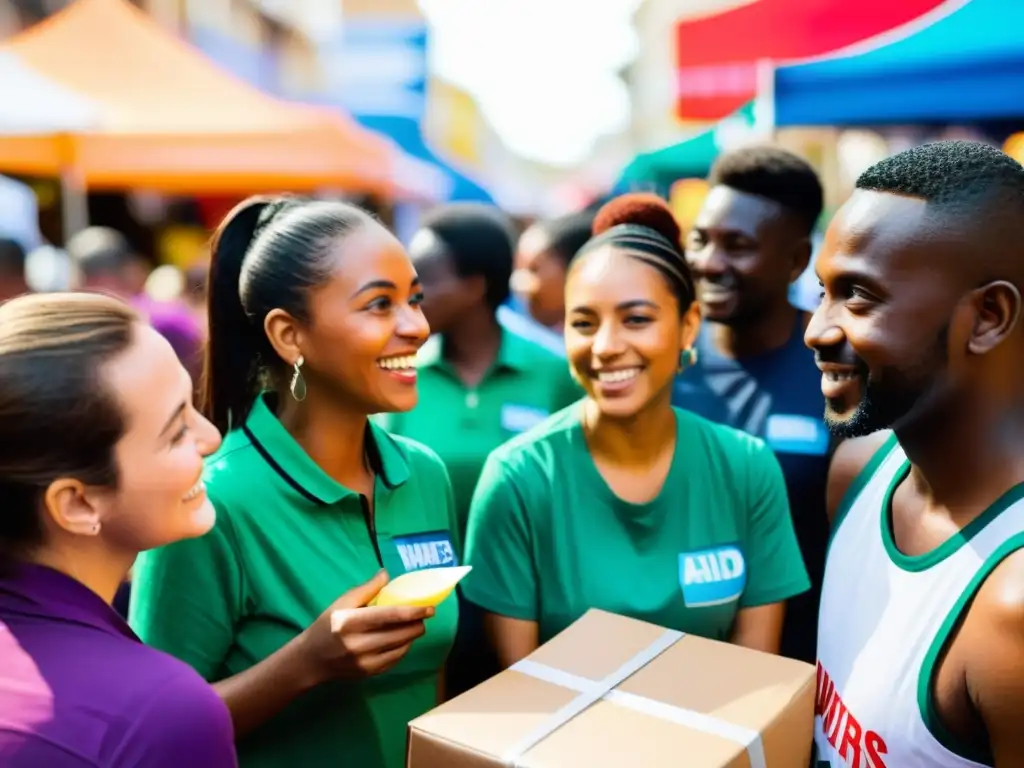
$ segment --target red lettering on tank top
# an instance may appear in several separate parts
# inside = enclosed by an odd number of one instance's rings
[[[847,710],[844,703],[836,690],[833,696],[831,704],[825,716],[824,726],[827,734],[827,738],[832,747],[838,749],[837,740],[842,728]]]
[[[819,662],[816,669],[816,684],[815,715],[821,715],[825,712],[832,693],[831,681]]]
[[[838,750],[840,756],[853,768],[860,768],[861,756],[861,741],[862,731],[859,721],[848,711]]]
[[[868,761],[870,764],[870,768],[887,768],[886,764],[881,755],[887,754],[887,748],[883,739],[875,731],[869,731],[865,736],[865,744]]]
[[[889,768],[882,756],[887,754],[887,747],[884,740],[877,732],[870,730],[865,731],[857,718],[847,707],[829,674],[819,660],[816,671],[817,685],[815,704],[815,714],[822,718],[822,728],[829,742],[844,763],[851,768]]]

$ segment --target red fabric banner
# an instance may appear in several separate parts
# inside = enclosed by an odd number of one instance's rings
[[[677,65],[677,115],[684,120],[720,120],[757,96],[758,60],[788,61],[819,56],[868,39],[909,23],[944,4],[948,0],[758,0],[752,3],[718,14],[680,22],[675,29]]]

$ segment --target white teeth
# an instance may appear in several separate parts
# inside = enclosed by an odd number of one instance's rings
[[[619,383],[633,379],[640,373],[641,368],[636,367],[632,368],[624,369],[613,371],[603,371],[598,373],[597,377],[600,382],[607,383]]]
[[[853,372],[826,371],[825,374],[826,379],[831,382],[835,382],[846,381],[855,378],[856,374]]]
[[[201,480],[195,484],[183,498],[184,501],[190,501],[198,497],[205,489],[205,483]]]
[[[381,359],[378,361],[378,366],[386,370],[394,370],[415,369],[417,360],[416,355],[407,355]]]

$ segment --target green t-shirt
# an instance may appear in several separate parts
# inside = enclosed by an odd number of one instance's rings
[[[738,609],[779,602],[809,589],[809,581],[794,534],[783,477],[776,458],[761,440],[674,408],[678,436],[670,471],[660,494],[648,504],[630,504],[614,495],[591,458],[580,421],[582,406],[573,405],[498,449],[489,457],[473,499],[466,540],[466,562],[474,568],[462,583],[465,598],[491,613],[538,622],[541,642],[548,640],[593,607],[713,639],[727,640]]]
[[[488,454],[507,440],[542,422],[549,416],[582,397],[583,391],[570,376],[566,360],[533,342],[504,329],[496,362],[476,387],[467,388],[442,356],[443,337],[433,336],[418,354],[418,378],[419,404],[413,411],[379,415],[374,419],[391,432],[419,441],[433,449],[445,463],[451,478],[461,528],[464,532],[473,491]]]
[[[228,434],[219,452],[207,462],[206,485],[217,512],[216,526],[207,535],[141,554],[134,571],[130,623],[143,641],[189,663],[211,683],[238,674],[269,656],[303,631],[343,593],[371,578],[383,565],[393,577],[410,570],[457,564],[458,540],[449,484],[444,466],[430,450],[372,426],[368,435],[368,456],[377,473],[372,530],[362,496],[339,485],[314,463],[277,420],[264,396],[258,399],[244,427]],[[405,768],[406,723],[436,706],[439,674],[452,645],[459,615],[455,595],[445,599],[402,661],[386,673],[357,682],[345,681],[324,684],[298,699],[238,745],[242,768],[347,765],[363,768]]]

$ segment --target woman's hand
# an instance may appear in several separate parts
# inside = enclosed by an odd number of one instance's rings
[[[387,606],[381,607],[367,605],[389,581],[388,573],[381,571],[371,580],[350,590],[329,607],[302,635],[302,647],[315,683],[338,679],[358,679],[383,673],[399,662],[408,651],[413,641],[425,633],[424,620],[434,615],[434,607]]]
[[[425,632],[424,620],[434,614],[434,608],[394,607],[371,607],[367,605],[388,581],[388,575],[383,571],[369,581],[354,588],[342,596],[303,632],[277,651],[247,670],[213,684],[231,712],[238,738],[259,728],[293,701],[318,685],[330,680],[357,679],[379,674],[394,666],[407,652],[412,642]]]

